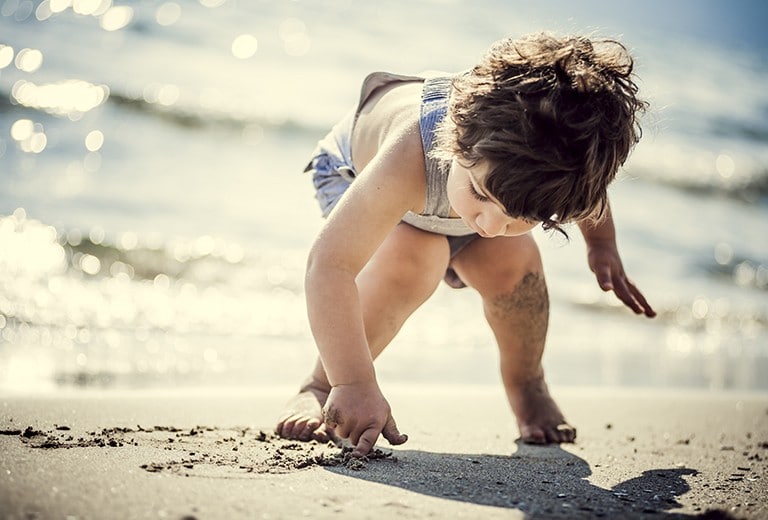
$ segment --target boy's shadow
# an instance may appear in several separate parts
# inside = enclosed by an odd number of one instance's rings
[[[587,479],[592,473],[588,463],[575,455],[557,446],[531,446],[518,441],[517,451],[511,456],[487,455],[449,454],[407,450],[394,452],[398,462],[384,460],[369,464],[360,472],[341,467],[331,467],[327,470],[356,478],[397,487],[421,494],[480,505],[515,509],[524,513],[527,519],[561,518],[661,518],[690,519],[694,518],[735,519],[724,511],[709,511],[700,515],[693,515],[668,512],[682,506],[676,499],[691,489],[683,476],[697,474],[696,469],[684,468],[647,470],[641,475],[606,489],[591,484]]]

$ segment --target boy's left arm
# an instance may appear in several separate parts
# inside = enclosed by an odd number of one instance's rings
[[[588,253],[588,263],[591,270],[595,275],[600,286],[605,291],[613,291],[620,300],[637,314],[644,314],[649,317],[654,317],[656,313],[636,286],[626,276],[617,247],[615,229],[610,205],[608,205],[602,218],[598,221],[586,220],[579,222],[579,227],[586,241]]]

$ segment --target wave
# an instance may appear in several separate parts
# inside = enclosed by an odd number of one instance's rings
[[[734,199],[744,203],[760,205],[768,205],[768,168],[761,171],[752,173],[737,180],[728,181],[720,179],[697,180],[675,176],[673,171],[667,172],[671,175],[665,175],[657,169],[652,174],[640,175],[656,183],[660,184],[689,193],[694,194],[715,197],[719,196]]]
[[[222,129],[241,132],[255,129],[260,131],[293,135],[311,134],[316,135],[326,132],[327,128],[294,118],[260,114],[243,111],[239,112],[223,109],[205,108],[201,105],[187,105],[177,102],[169,102],[157,97],[157,93],[150,96],[128,94],[106,85],[94,85],[81,81],[65,81],[57,84],[45,85],[36,85],[29,82],[19,82],[13,87],[11,92],[0,90],[0,111],[10,111],[17,107],[57,116],[68,116],[75,119],[82,113],[94,109],[103,104],[124,110],[136,112],[182,128],[202,130],[211,129]],[[53,99],[49,95],[45,102],[26,96],[20,96],[20,90],[48,90],[71,88],[74,83],[82,84],[92,90],[97,90],[104,93],[103,100],[84,110],[78,110],[68,105],[66,101]],[[59,96],[67,99],[73,96]]]
[[[250,115],[246,116],[214,110],[207,110],[201,107],[186,107],[179,105],[166,105],[141,98],[113,92],[110,96],[108,102],[123,109],[136,111],[180,127],[196,129],[218,128],[239,131],[243,131],[250,128],[259,127],[266,131],[276,132],[293,135],[300,134],[311,134],[315,135],[328,129],[292,118],[262,117]]]
[[[751,141],[762,146],[768,144],[768,128],[762,119],[758,121],[747,121],[722,117],[717,117],[710,120],[709,130],[713,135],[728,138],[735,137],[744,140]],[[760,111],[764,117],[768,117],[768,106]]]
[[[730,283],[742,288],[752,288],[768,292],[768,264],[749,258],[734,255],[732,249],[728,244],[721,243],[716,246],[713,261],[699,266],[711,276],[723,282]]]
[[[50,278],[63,277],[84,282],[110,278],[138,284],[148,281],[161,285],[191,283],[202,286],[234,284],[241,287],[245,281],[241,273],[252,271],[258,273],[247,281],[248,288],[254,290],[279,288],[298,293],[301,288],[301,273],[290,276],[267,275],[269,270],[285,260],[283,252],[277,252],[274,259],[266,253],[246,251],[241,245],[206,235],[190,239],[166,238],[157,235],[139,236],[133,232],[110,238],[100,227],[83,232],[78,229],[60,230],[28,217],[23,209],[18,209],[10,216],[0,216],[0,285],[15,286],[20,279],[45,284]],[[261,271],[254,268],[254,264],[261,267]],[[295,266],[302,265],[298,259]]]

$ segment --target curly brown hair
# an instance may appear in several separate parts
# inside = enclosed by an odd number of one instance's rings
[[[493,44],[480,63],[468,72],[453,78],[448,114],[438,131],[434,156],[444,159],[457,157],[470,167],[485,161],[489,162],[489,173],[485,180],[485,188],[500,201],[510,215],[540,221],[545,229],[560,229],[561,224],[590,217],[599,218],[606,208],[608,186],[642,134],[637,117],[648,105],[637,97],[638,88],[633,80],[633,60],[625,46],[618,41],[607,39],[591,40],[585,37],[560,37],[541,32],[518,39],[504,39]]]

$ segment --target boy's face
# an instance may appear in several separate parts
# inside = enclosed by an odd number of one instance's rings
[[[539,222],[509,216],[500,202],[485,189],[485,178],[488,173],[489,167],[488,163],[481,163],[471,168],[466,168],[455,157],[451,164],[447,185],[448,197],[453,211],[465,221],[467,225],[484,238],[490,238],[498,236],[519,236],[532,230]]]

